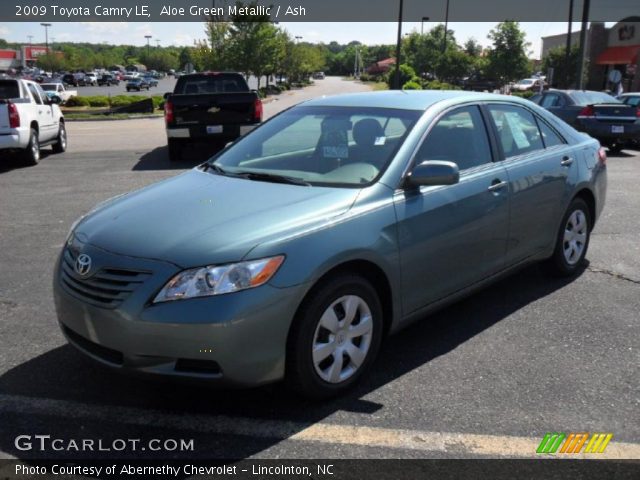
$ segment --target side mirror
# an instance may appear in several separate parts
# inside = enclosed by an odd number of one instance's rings
[[[164,93],[163,97],[166,101],[172,94],[172,92],[167,92],[165,93]]]
[[[423,161],[415,166],[406,179],[406,184],[410,186],[427,186],[450,185],[458,183],[459,179],[459,170],[457,164],[447,161],[437,161]]]

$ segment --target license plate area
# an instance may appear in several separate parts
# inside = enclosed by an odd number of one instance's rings
[[[223,131],[223,126],[221,125],[209,125],[207,126],[206,127],[206,133],[209,134],[215,134],[222,133]]]
[[[614,125],[612,126],[611,127],[611,132],[614,133],[624,133],[624,126],[620,125]]]

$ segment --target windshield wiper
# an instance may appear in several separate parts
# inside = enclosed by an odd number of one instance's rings
[[[262,181],[295,185],[306,186],[311,186],[311,184],[301,179],[293,177],[281,175],[259,172],[242,171],[233,173],[239,176],[252,180],[258,181]]]
[[[201,165],[203,171],[211,170],[218,174],[226,176],[237,176],[236,174],[228,172],[224,169],[218,165],[214,163],[205,162],[205,163]]]

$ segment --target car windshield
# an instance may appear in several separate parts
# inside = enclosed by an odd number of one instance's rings
[[[576,105],[583,106],[596,104],[609,103],[614,103],[618,104],[622,102],[611,96],[607,94],[602,92],[588,91],[577,91],[570,94],[575,101]]]
[[[264,179],[265,174],[290,178],[312,185],[324,186],[361,187],[372,183],[382,174],[421,114],[420,111],[381,108],[323,107],[302,106],[287,111],[275,117],[209,161],[228,174],[257,173]]]
[[[524,85],[532,84],[533,82],[533,80],[529,79],[524,79],[519,82],[519,84]]]
[[[622,98],[623,102],[629,105],[636,106],[640,106],[640,96],[628,96]]]
[[[249,91],[248,85],[242,76],[238,74],[204,74],[200,75],[192,75],[181,77],[176,86],[174,93],[183,94],[200,94],[223,93],[230,93],[245,92]]]

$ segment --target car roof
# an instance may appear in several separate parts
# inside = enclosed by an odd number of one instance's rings
[[[421,91],[389,90],[391,91],[366,92],[319,97],[302,103],[303,106],[333,106],[387,108],[424,111],[434,104],[443,101],[456,99],[461,102],[468,101],[475,101],[508,100],[521,101],[516,97],[494,94],[456,90],[427,90]]]

